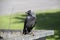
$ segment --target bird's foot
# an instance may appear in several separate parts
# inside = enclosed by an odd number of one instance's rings
[[[28,33],[33,36],[34,36],[34,33],[32,32]]]

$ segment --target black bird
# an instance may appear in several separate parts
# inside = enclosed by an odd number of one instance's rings
[[[30,11],[32,10],[29,10],[25,13],[27,13],[27,16],[25,20],[24,25],[23,34],[25,35],[30,33],[35,25],[36,21],[36,14],[32,12]]]

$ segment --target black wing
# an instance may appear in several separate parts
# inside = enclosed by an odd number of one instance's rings
[[[31,17],[31,18],[28,19],[28,17],[25,21],[25,25],[28,27],[33,27],[35,24],[35,20],[36,22],[35,17]]]

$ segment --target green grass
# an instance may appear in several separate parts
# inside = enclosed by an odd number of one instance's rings
[[[0,16],[0,29],[23,29],[24,22],[24,18],[27,16],[24,15],[27,15],[22,12],[17,12],[16,14],[6,15],[7,16],[3,15],[5,16]],[[39,21],[38,24],[40,21],[38,19],[43,17],[40,16],[44,16],[47,12],[49,14],[59,11],[60,9],[56,9],[54,10],[44,10],[36,11],[37,14],[37,21]],[[41,15],[41,14],[42,14],[43,15]],[[49,20],[48,19],[48,21],[49,21]],[[42,23],[43,23],[43,22],[42,21]]]
[[[21,19],[17,19],[20,17],[21,18],[25,18],[20,15],[25,15],[21,13],[16,13],[18,14],[13,14],[5,16],[0,16],[1,20],[0,21],[0,29],[23,29],[23,23]]]
[[[47,37],[47,40],[60,40],[60,9],[57,9],[53,10],[44,10],[36,11],[37,18],[36,21],[37,19],[36,27],[33,29],[46,30],[55,30],[55,35],[53,36]],[[18,30],[18,29],[22,30],[24,25],[24,20],[26,16],[27,15],[22,12],[17,12],[16,14],[6,15],[7,16],[3,15],[5,16],[0,16],[0,29],[11,29]]]

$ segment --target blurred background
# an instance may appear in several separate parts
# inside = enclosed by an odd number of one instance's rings
[[[30,9],[34,11],[41,10],[54,9],[59,9],[60,5],[60,0],[0,0],[0,13],[5,15],[6,14],[11,14],[12,13],[12,9],[13,9],[13,13],[23,11],[24,12]]]
[[[24,20],[26,16],[25,12],[28,10],[31,10],[36,13],[37,19],[36,18],[37,22],[36,25],[34,29],[35,30],[54,30],[55,31],[55,35],[53,36],[47,37],[47,39],[45,40],[60,40],[60,0],[0,0],[0,29],[5,29],[18,30],[22,30],[24,26]]]

